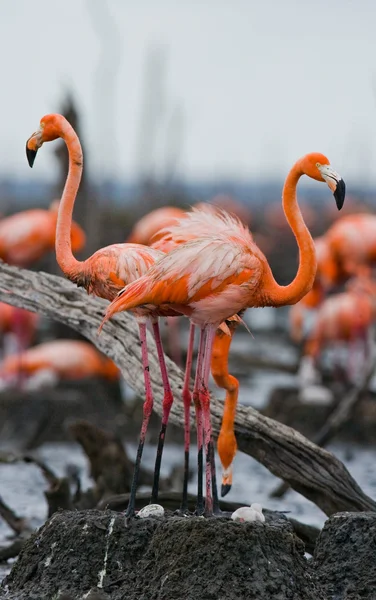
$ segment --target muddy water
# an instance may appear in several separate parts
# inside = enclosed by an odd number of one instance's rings
[[[269,494],[279,481],[270,472],[249,456],[238,453],[234,467],[235,476],[232,490],[227,499],[246,504],[258,502],[265,508],[287,511],[294,517],[306,523],[322,527],[326,517],[316,506],[294,491],[289,491],[283,500],[274,500],[269,498]],[[28,517],[34,527],[38,527],[46,519],[46,505],[43,494],[46,484],[38,468],[30,464],[19,463],[11,465],[0,464],[0,494],[4,501],[20,515]],[[350,472],[365,492],[376,499],[376,449],[366,449],[335,444],[329,448],[345,463]],[[241,377],[239,402],[259,408],[264,405],[272,389],[277,386],[289,385],[295,382],[294,376],[285,374],[259,370],[248,377]],[[89,487],[91,483],[87,473],[87,464],[85,456],[78,445],[70,443],[46,444],[38,449],[37,453],[58,474],[63,474],[67,463],[75,463],[81,470],[83,489]],[[238,336],[233,347],[237,352],[245,354],[250,346],[275,358],[294,359],[294,350],[286,346],[266,340],[253,328],[254,338],[244,333]],[[180,446],[166,445],[162,473],[167,475],[175,464],[183,461],[183,452]],[[144,451],[144,465],[151,469],[154,467],[155,447],[147,446]],[[8,543],[12,532],[0,518],[0,546]],[[9,571],[11,564],[0,565],[0,580]],[[135,456],[136,446],[130,445],[126,447],[130,456]],[[189,487],[189,492],[196,493],[195,476]]]

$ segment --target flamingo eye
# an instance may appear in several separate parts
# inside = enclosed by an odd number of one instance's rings
[[[320,167],[320,163],[318,161],[316,164],[316,167]]]

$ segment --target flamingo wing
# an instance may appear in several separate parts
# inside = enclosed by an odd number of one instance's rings
[[[185,305],[196,304],[204,299],[211,298],[224,292],[229,289],[240,289],[242,285],[246,293],[249,286],[255,284],[262,274],[263,264],[259,256],[255,254],[239,240],[229,240],[225,235],[216,237],[195,239],[179,246],[169,254],[164,256],[152,266],[146,274],[120,291],[118,295],[108,307],[103,323],[115,313],[147,304],[158,306],[162,304],[179,305]],[[234,313],[230,312],[228,317]]]

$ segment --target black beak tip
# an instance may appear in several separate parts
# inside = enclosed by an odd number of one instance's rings
[[[344,204],[346,191],[346,185],[343,179],[340,179],[338,182],[337,187],[334,193],[334,196],[338,210],[341,210]]]
[[[225,497],[229,492],[231,489],[231,484],[222,484],[221,487],[221,497]]]
[[[29,149],[26,143],[26,153],[29,166],[32,168],[37,154],[37,151]]]

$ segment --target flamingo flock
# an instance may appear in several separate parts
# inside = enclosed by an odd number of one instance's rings
[[[73,209],[82,176],[83,158],[79,139],[72,127],[61,115],[52,114],[42,117],[38,130],[27,140],[26,149],[29,166],[33,166],[37,152],[44,143],[63,138],[69,152],[69,171],[57,214],[55,247],[57,261],[65,276],[89,292],[109,301],[101,327],[115,314],[122,311],[131,311],[136,319],[139,329],[145,388],[144,410],[130,498],[125,518],[131,519],[135,513],[135,499],[139,471],[145,439],[153,404],[149,370],[146,325],[150,322],[157,349],[164,391],[162,418],[156,457],[151,503],[157,502],[160,469],[170,410],[174,400],[168,376],[159,328],[159,317],[186,317],[191,321],[183,394],[185,425],[185,468],[188,473],[190,437],[190,409],[193,402],[196,414],[198,483],[196,514],[210,516],[220,513],[216,485],[214,449],[210,410],[209,376],[211,371],[216,382],[226,390],[223,421],[218,441],[218,451],[223,468],[222,495],[229,491],[232,480],[232,464],[236,451],[234,422],[239,382],[228,373],[228,355],[233,334],[246,309],[268,306],[276,307],[296,304],[310,292],[315,280],[317,265],[315,244],[302,216],[297,199],[297,185],[303,175],[327,185],[334,196],[338,210],[342,208],[345,197],[345,183],[324,155],[316,152],[305,155],[295,163],[286,178],[282,196],[283,211],[299,247],[299,267],[294,279],[287,287],[277,284],[266,258],[255,242],[250,231],[239,218],[220,208],[197,208],[187,212],[171,208],[161,209],[136,226],[127,242],[101,248],[85,261],[76,260],[71,239]],[[192,391],[190,381],[195,328],[200,332],[195,377]],[[186,480],[183,487],[182,511],[186,511]],[[205,479],[205,501],[203,491],[203,479]]]

